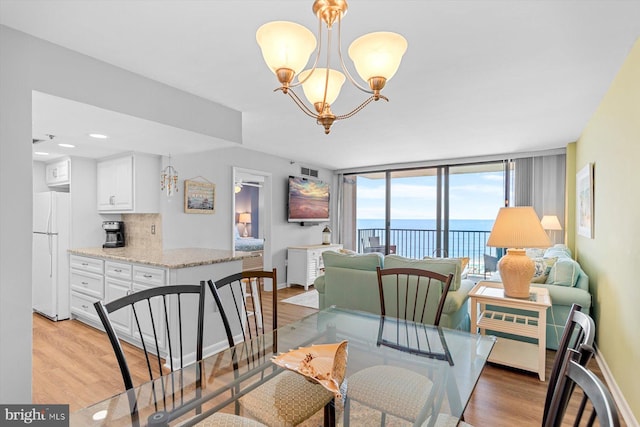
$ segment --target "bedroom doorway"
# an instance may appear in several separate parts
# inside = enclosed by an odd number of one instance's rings
[[[272,269],[270,240],[271,230],[271,174],[266,172],[234,167],[233,174],[234,196],[232,206],[232,215],[233,251],[250,252],[261,256],[248,258],[243,262],[243,270],[268,270]]]

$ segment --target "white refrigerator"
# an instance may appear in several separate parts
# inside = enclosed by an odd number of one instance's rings
[[[53,320],[61,320],[70,318],[70,301],[68,251],[70,240],[70,193],[54,192],[34,193],[33,218],[32,273],[32,298],[33,310],[38,312]]]

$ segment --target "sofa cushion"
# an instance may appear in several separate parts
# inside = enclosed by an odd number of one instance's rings
[[[581,270],[577,262],[570,258],[559,258],[551,269],[545,283],[555,285],[571,287],[575,286],[581,271]]]
[[[325,268],[332,267],[348,268],[358,270],[375,271],[377,267],[383,267],[383,255],[378,253],[358,254],[345,254],[333,251],[326,251],[322,253]]]
[[[453,274],[454,277],[450,286],[450,291],[455,291],[460,288],[462,267],[462,260],[459,258],[435,258],[415,259],[407,258],[396,255],[389,255],[385,257],[384,266],[386,268],[413,268],[432,271],[444,275]]]
[[[548,258],[556,257],[559,258],[572,258],[572,254],[570,249],[565,245],[561,244],[557,244],[552,247],[547,249],[544,253],[543,257]]]

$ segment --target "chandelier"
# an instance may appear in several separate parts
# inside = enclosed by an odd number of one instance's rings
[[[407,47],[407,40],[397,33],[387,32],[376,32],[367,34],[356,39],[349,47],[348,53],[354,64],[357,72],[364,81],[368,83],[369,88],[362,86],[352,77],[344,63],[341,47],[341,22],[348,9],[346,0],[315,0],[312,8],[314,13],[318,18],[318,44],[314,63],[310,69],[302,71],[316,46],[316,39],[311,31],[299,24],[285,21],[275,21],[264,24],[257,30],[256,38],[268,67],[273,71],[281,85],[273,91],[279,90],[288,95],[304,113],[313,118],[325,128],[325,134],[329,134],[331,126],[335,121],[350,118],[372,102],[388,98],[380,94],[386,83],[396,72]],[[347,114],[335,115],[331,110],[331,105],[337,98],[346,78],[359,89],[371,96]],[[338,60],[343,73],[330,68],[331,60],[332,28],[335,22],[338,26],[337,45]],[[326,68],[317,67],[322,48],[322,35],[323,21],[327,30]],[[308,107],[292,89],[301,85],[305,96],[313,106],[314,110]],[[297,74],[298,82],[292,82]]]

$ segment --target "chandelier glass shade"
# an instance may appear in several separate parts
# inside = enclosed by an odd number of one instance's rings
[[[281,85],[277,89],[290,96],[303,112],[325,127],[325,134],[329,133],[333,122],[351,117],[371,102],[381,99],[388,101],[380,92],[398,69],[402,58],[407,48],[407,41],[402,35],[390,32],[376,32],[367,34],[358,38],[350,45],[348,52],[358,74],[367,84],[368,88],[360,84],[351,76],[342,57],[341,44],[341,22],[348,9],[346,0],[315,0],[312,10],[318,19],[318,44],[313,33],[303,26],[296,23],[285,21],[275,21],[264,24],[257,30],[256,38],[266,64],[276,76]],[[331,105],[337,98],[343,84],[347,79],[357,88],[371,96],[348,113],[336,116],[331,110]],[[330,68],[332,45],[332,29],[335,22],[338,27],[337,56],[342,72]],[[326,67],[317,67],[322,52],[323,24],[326,29]],[[302,85],[305,96],[314,108],[309,108],[293,89]],[[315,48],[315,59],[310,69],[303,70]],[[298,81],[293,83],[297,75]]]

